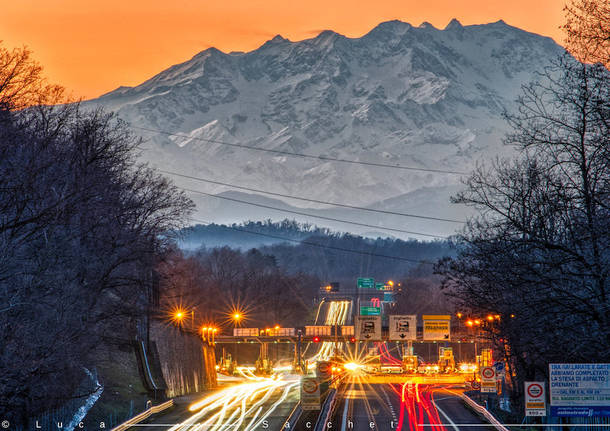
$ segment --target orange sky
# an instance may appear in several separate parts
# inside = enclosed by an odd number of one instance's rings
[[[562,41],[563,37],[559,27],[562,23],[564,0],[312,0],[306,1],[272,0],[0,0],[0,39],[6,47],[28,45],[45,68],[46,75],[51,81],[65,86],[76,97],[95,97],[122,85],[136,85],[171,65],[187,60],[201,50],[213,46],[225,51],[254,49],[278,33],[294,41],[309,38],[326,28],[351,37],[361,36],[383,20],[398,19],[417,25],[425,20],[442,29],[454,16],[465,25],[492,22],[501,19],[512,25]]]

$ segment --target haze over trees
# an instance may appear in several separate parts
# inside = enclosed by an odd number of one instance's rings
[[[213,224],[208,226],[198,225],[183,232],[181,243],[186,244],[192,249],[202,247],[209,249],[226,244],[236,248],[243,244],[242,249],[258,248],[263,254],[273,255],[281,268],[290,274],[305,273],[313,275],[324,281],[342,281],[355,285],[356,278],[360,276],[369,276],[381,279],[389,277],[400,278],[422,262],[432,263],[437,259],[454,253],[447,241],[432,241],[404,240],[393,238],[368,238],[347,233],[336,232],[308,224],[301,224],[287,219],[280,222],[246,222],[242,224],[229,226]]]
[[[27,49],[8,50],[0,46],[0,347],[0,417],[25,428],[36,415],[62,405],[66,400],[89,395],[78,388],[95,386],[96,352],[134,339],[143,321],[151,279],[151,272],[170,239],[165,234],[180,227],[191,206],[190,201],[164,178],[135,161],[138,142],[114,116],[101,111],[83,112],[77,104],[52,105],[67,101],[61,87],[47,84]]]
[[[499,313],[502,317],[500,322],[487,328],[487,334],[518,376],[513,388],[518,396],[524,380],[548,378],[548,364],[554,362],[609,362],[610,352],[610,73],[602,64],[608,64],[608,9],[604,2],[574,0],[567,9],[568,49],[587,62],[583,64],[567,54],[559,59],[554,66],[541,72],[540,79],[524,87],[518,102],[518,111],[507,116],[513,132],[506,137],[506,143],[521,149],[520,157],[514,160],[498,160],[490,166],[480,166],[466,182],[466,191],[456,196],[454,201],[477,207],[479,216],[471,220],[459,240],[459,253],[456,259],[444,261],[439,268],[445,277],[445,286],[449,293],[460,300],[462,309],[477,313]]]

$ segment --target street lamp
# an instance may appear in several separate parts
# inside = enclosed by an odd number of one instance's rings
[[[236,309],[231,313],[230,317],[233,322],[234,330],[239,326],[241,322],[244,318],[244,314],[240,310]],[[233,352],[234,356],[233,361],[237,362],[238,347],[238,343],[234,344],[234,348]]]
[[[177,308],[171,311],[170,316],[170,320],[180,328],[182,329],[183,323],[185,318],[187,314],[186,310],[180,307]]]
[[[211,326],[209,327],[203,327],[200,329],[202,336],[203,341],[207,341],[209,345],[214,345],[215,343],[214,341],[214,337],[218,330],[219,329]]]

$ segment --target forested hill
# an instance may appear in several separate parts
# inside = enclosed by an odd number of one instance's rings
[[[280,222],[274,222],[270,220],[254,222],[250,221],[239,224],[226,225],[222,224],[196,225],[183,230],[180,235],[179,248],[189,251],[197,250],[203,247],[208,248],[222,247],[226,246],[246,250],[266,245],[303,240],[312,235],[333,236],[342,235],[327,229],[286,219]]]
[[[196,226],[183,233],[181,244],[186,250],[204,249],[227,246],[244,250],[256,248],[263,253],[274,257],[277,265],[290,274],[304,273],[316,276],[323,280],[347,281],[359,276],[370,276],[382,280],[388,277],[401,277],[416,270],[428,274],[432,271],[432,263],[441,257],[454,255],[448,241],[437,241],[427,242],[415,240],[402,240],[390,238],[366,238],[344,233],[338,233],[308,225],[304,225],[287,220],[277,223],[267,222],[249,222],[239,225],[220,225]]]

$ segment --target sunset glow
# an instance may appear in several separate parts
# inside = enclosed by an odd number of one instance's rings
[[[253,1],[210,2],[178,0],[171,2],[152,0],[89,2],[70,0],[43,2],[39,0],[24,0],[17,2],[4,2],[0,22],[0,39],[6,47],[29,46],[34,52],[34,56],[45,66],[45,73],[51,81],[65,86],[76,97],[92,98],[123,85],[136,85],[172,65],[189,59],[197,53],[212,46],[226,52],[253,50],[277,34],[294,41],[313,37],[325,29],[331,29],[349,37],[360,37],[382,21],[397,19],[417,25],[426,20],[441,30],[454,17],[465,25],[493,22],[502,19],[513,26],[554,38],[559,44],[564,40],[561,30],[563,2],[555,0],[526,1],[462,0],[458,2],[447,0],[432,0],[425,2],[414,0],[393,0],[373,3],[339,0],[332,2],[317,0],[299,3],[271,0],[263,2]]]

